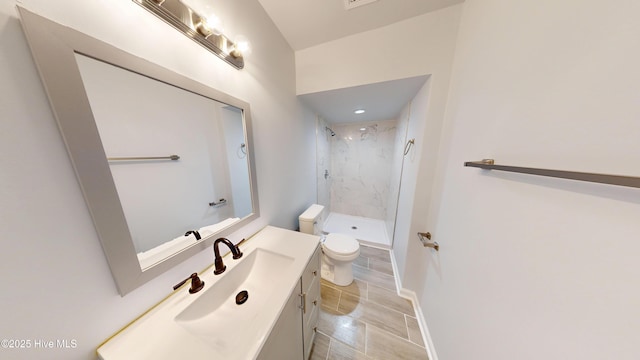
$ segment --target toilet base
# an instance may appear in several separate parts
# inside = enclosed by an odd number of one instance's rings
[[[328,282],[333,283],[334,279],[334,273],[331,271],[330,266],[323,261],[322,263],[321,272],[321,278]]]
[[[331,260],[327,259],[326,255],[323,254],[322,258],[321,277],[323,279],[338,286],[349,286],[353,281],[353,274],[351,265],[352,261],[345,262],[341,262],[337,265],[334,265]]]

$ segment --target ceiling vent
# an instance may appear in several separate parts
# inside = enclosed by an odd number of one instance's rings
[[[377,1],[379,0],[344,0],[346,10],[347,9],[348,10],[361,6],[372,3]]]

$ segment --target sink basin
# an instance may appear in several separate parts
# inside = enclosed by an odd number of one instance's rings
[[[184,285],[97,348],[98,357],[103,360],[142,359],[167,360],[183,359],[198,360],[222,359],[227,360],[247,360],[265,358],[262,351],[276,345],[270,339],[278,339],[278,344],[289,341],[289,335],[276,329],[284,318],[285,324],[292,319],[290,313],[282,313],[286,306],[297,306],[297,294],[301,293],[300,278],[319,242],[319,237],[274,227],[266,226],[241,246],[244,256],[235,261],[229,256],[224,259],[227,270],[220,275],[214,275],[213,266],[198,274],[205,285],[204,289],[195,294],[190,294]],[[244,290],[248,291],[248,297],[240,296],[236,305],[236,296]]]
[[[261,248],[257,248],[240,260],[233,260],[229,257],[225,258],[228,270],[213,284],[206,284],[203,292],[199,297],[176,316],[174,320],[186,330],[202,340],[209,346],[219,351],[225,352],[240,348],[258,340],[259,335],[258,331],[261,327],[264,310],[263,306],[272,295],[289,267],[294,263],[294,258],[283,255]],[[248,298],[244,303],[236,304],[236,296],[243,290],[248,291]],[[252,324],[249,326],[238,326],[238,324]]]

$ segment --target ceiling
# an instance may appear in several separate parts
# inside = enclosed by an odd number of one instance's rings
[[[296,51],[355,34],[371,30],[463,2],[464,0],[286,0],[258,0],[292,48]],[[411,100],[426,81],[427,75],[413,78],[402,79],[354,87],[301,95],[299,97],[305,104],[330,123],[340,123],[396,119],[403,107]],[[346,2],[360,3],[364,5],[346,10]],[[366,113],[359,115],[352,113],[357,109],[365,109]]]
[[[345,0],[258,0],[290,45],[295,51],[347,36],[377,28],[463,2],[465,0],[378,0],[347,10],[345,6]],[[359,0],[354,3],[366,3],[368,0]]]
[[[396,119],[405,105],[411,100],[424,84],[428,76],[421,76],[334,90],[307,94],[298,96],[305,104],[329,123],[349,123],[369,121],[376,121]],[[356,109],[366,109],[364,114],[353,114]]]

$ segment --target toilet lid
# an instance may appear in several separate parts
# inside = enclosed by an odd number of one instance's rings
[[[354,238],[350,236],[336,233],[332,233],[326,236],[324,244],[325,248],[332,252],[339,254],[346,255],[353,254],[359,250],[359,245],[358,241]]]

